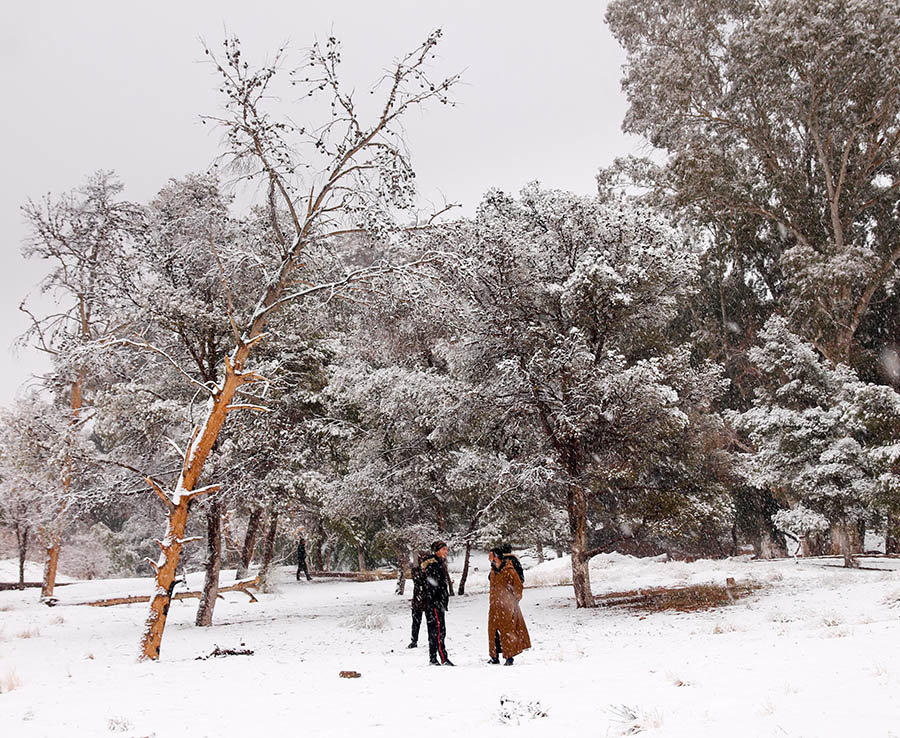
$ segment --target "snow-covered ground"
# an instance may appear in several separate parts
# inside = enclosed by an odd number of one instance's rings
[[[522,603],[534,646],[511,667],[487,665],[485,560],[469,577],[468,595],[450,601],[447,646],[456,668],[429,666],[424,622],[418,650],[409,650],[409,602],[393,594],[394,582],[294,581],[291,569],[278,570],[277,590],[253,604],[242,593],[227,593],[217,606],[214,628],[193,627],[197,601],[173,602],[159,663],[135,663],[146,604],[99,609],[65,604],[110,595],[150,591],[149,580],[91,581],[59,588],[60,605],[52,609],[37,603],[37,590],[0,592],[0,736],[242,736],[410,736],[414,735],[511,736],[735,736],[900,736],[900,563],[880,558],[862,562],[879,570],[842,570],[835,560],[760,562],[741,560],[671,563],[613,555],[597,557],[591,566],[595,594],[659,585],[752,580],[766,586],[750,597],[713,612],[647,614],[623,609],[576,610],[570,586],[551,586],[568,578],[567,560],[551,561],[526,573],[529,586]],[[198,660],[216,647],[253,649],[254,655]],[[15,562],[0,562],[0,580],[12,580]],[[340,670],[358,670],[361,679],[338,678]],[[203,575],[195,574],[190,585],[199,587]]]

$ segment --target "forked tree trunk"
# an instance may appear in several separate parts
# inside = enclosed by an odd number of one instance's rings
[[[213,622],[213,614],[219,590],[219,577],[222,560],[222,513],[223,503],[218,499],[212,499],[207,514],[207,555],[205,565],[205,579],[203,591],[195,621],[197,626],[211,626]]]
[[[458,595],[465,595],[465,587],[469,569],[471,549],[472,544],[470,540],[466,541],[464,562],[458,589]]]
[[[588,608],[596,606],[591,589],[589,569],[589,558],[587,554],[587,500],[585,492],[581,485],[573,482],[569,485],[567,493],[567,502],[571,539],[571,564],[576,604],[577,608]]]
[[[247,528],[241,552],[240,562],[236,572],[236,579],[239,580],[247,577],[262,520],[263,511],[261,507],[256,507],[251,512],[248,521]]]
[[[269,514],[269,523],[263,543],[262,559],[258,578],[259,582],[259,588],[261,592],[268,592],[270,570],[274,555],[275,541],[277,530],[278,517],[279,515],[277,511],[271,510]]]

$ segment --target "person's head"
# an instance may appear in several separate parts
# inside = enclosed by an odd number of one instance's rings
[[[493,547],[489,552],[489,559],[493,565],[498,566],[502,563],[507,547],[505,544],[500,544]]]
[[[437,556],[442,559],[446,559],[448,552],[448,547],[445,541],[439,540],[435,540],[432,544],[431,548],[433,553]]]

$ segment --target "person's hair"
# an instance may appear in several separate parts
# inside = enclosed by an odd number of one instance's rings
[[[517,557],[512,554],[512,548],[510,544],[506,543],[501,543],[489,550],[503,562],[510,561],[523,584],[525,579],[523,567]]]
[[[441,540],[435,540],[431,545],[431,549],[433,553],[437,553],[440,549],[446,547],[447,543]]]

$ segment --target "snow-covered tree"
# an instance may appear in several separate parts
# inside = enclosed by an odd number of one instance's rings
[[[592,505],[603,507],[616,490],[653,488],[653,468],[668,461],[669,440],[691,424],[690,412],[708,412],[709,401],[721,390],[722,381],[715,366],[694,365],[685,349],[672,349],[666,332],[680,302],[694,289],[697,256],[661,218],[651,210],[541,189],[533,184],[517,200],[495,191],[487,196],[473,222],[458,222],[440,235],[454,255],[446,277],[467,300],[464,331],[450,361],[491,400],[508,457],[519,462],[525,475],[539,480],[566,501],[577,606],[593,607],[588,570],[591,531],[588,514]]]
[[[752,409],[731,415],[736,428],[747,435],[755,451],[739,455],[741,471],[754,486],[770,488],[794,506],[799,504],[827,520],[847,566],[852,565],[851,531],[874,510],[882,493],[897,495],[898,480],[892,468],[897,459],[897,429],[900,425],[900,396],[890,387],[862,382],[851,368],[841,364],[835,365],[789,330],[786,319],[774,316],[760,334],[761,345],[751,352],[751,358],[764,376]],[[798,513],[777,519],[781,529],[797,529]],[[813,532],[808,515],[801,524]]]
[[[616,0],[609,5],[606,20],[629,56],[623,86],[630,104],[623,126],[669,154],[668,162],[653,178],[671,202],[714,230],[720,246],[721,275],[737,272],[738,280],[781,309],[799,331],[832,361],[848,363],[857,347],[857,333],[872,308],[892,291],[900,255],[900,211],[896,208],[900,166],[900,15],[879,0],[764,0],[681,0],[663,5],[649,0]],[[722,317],[722,329],[742,322],[743,303]],[[730,300],[715,303],[725,309]]]
[[[214,365],[215,383],[210,386],[191,380],[208,397],[184,451],[180,474],[169,493],[154,481],[152,486],[170,514],[156,567],[156,586],[141,644],[141,658],[157,660],[192,500],[219,490],[219,484],[201,484],[205,468],[229,413],[257,407],[241,401],[241,393],[254,383],[265,383],[265,377],[249,366],[273,314],[295,300],[327,300],[348,295],[376,277],[398,269],[384,262],[352,267],[327,245],[348,230],[364,228],[381,234],[391,230],[396,210],[411,205],[413,174],[403,142],[401,121],[405,113],[429,101],[445,102],[456,77],[431,81],[426,70],[441,32],[435,32],[413,51],[397,60],[382,79],[375,108],[368,102],[358,107],[354,92],[339,79],[340,47],[334,37],[311,48],[307,63],[295,75],[286,91],[302,89],[309,121],[297,125],[297,114],[272,112],[281,78],[282,48],[272,62],[258,67],[246,61],[238,39],[227,39],[221,61],[211,54],[224,96],[224,113],[211,119],[223,128],[228,148],[224,163],[248,178],[263,180],[273,236],[245,254],[248,270],[258,274],[249,312],[243,315],[230,307],[231,349]],[[331,258],[326,273],[306,271],[306,259],[323,247]],[[325,119],[318,118],[317,102],[325,101]]]
[[[46,380],[60,402],[69,406],[70,425],[78,426],[85,399],[101,382],[102,368],[88,361],[81,350],[86,345],[111,334],[115,328],[115,310],[121,285],[128,281],[130,246],[144,227],[140,211],[134,204],[119,199],[124,186],[110,173],[101,171],[89,178],[85,185],[56,199],[49,195],[39,202],[29,201],[23,208],[30,230],[22,249],[26,257],[44,259],[50,264],[50,271],[40,284],[40,291],[52,298],[59,308],[48,311],[25,300],[21,306],[31,319],[31,327],[23,338],[34,342],[37,347],[53,357],[54,369]],[[57,519],[44,527],[44,542],[48,551],[41,597],[50,597],[53,591],[70,487],[79,483],[72,472],[61,476],[62,491]]]
[[[60,408],[35,394],[31,394],[17,399],[11,408],[0,414],[0,519],[15,530],[19,547],[21,577],[28,536],[36,531],[44,544],[53,542],[60,543],[65,522],[97,501],[98,496],[92,484],[95,480],[89,459],[92,453],[91,443],[85,438],[82,424],[73,425],[68,408]],[[79,480],[78,484],[65,483],[73,477]]]

